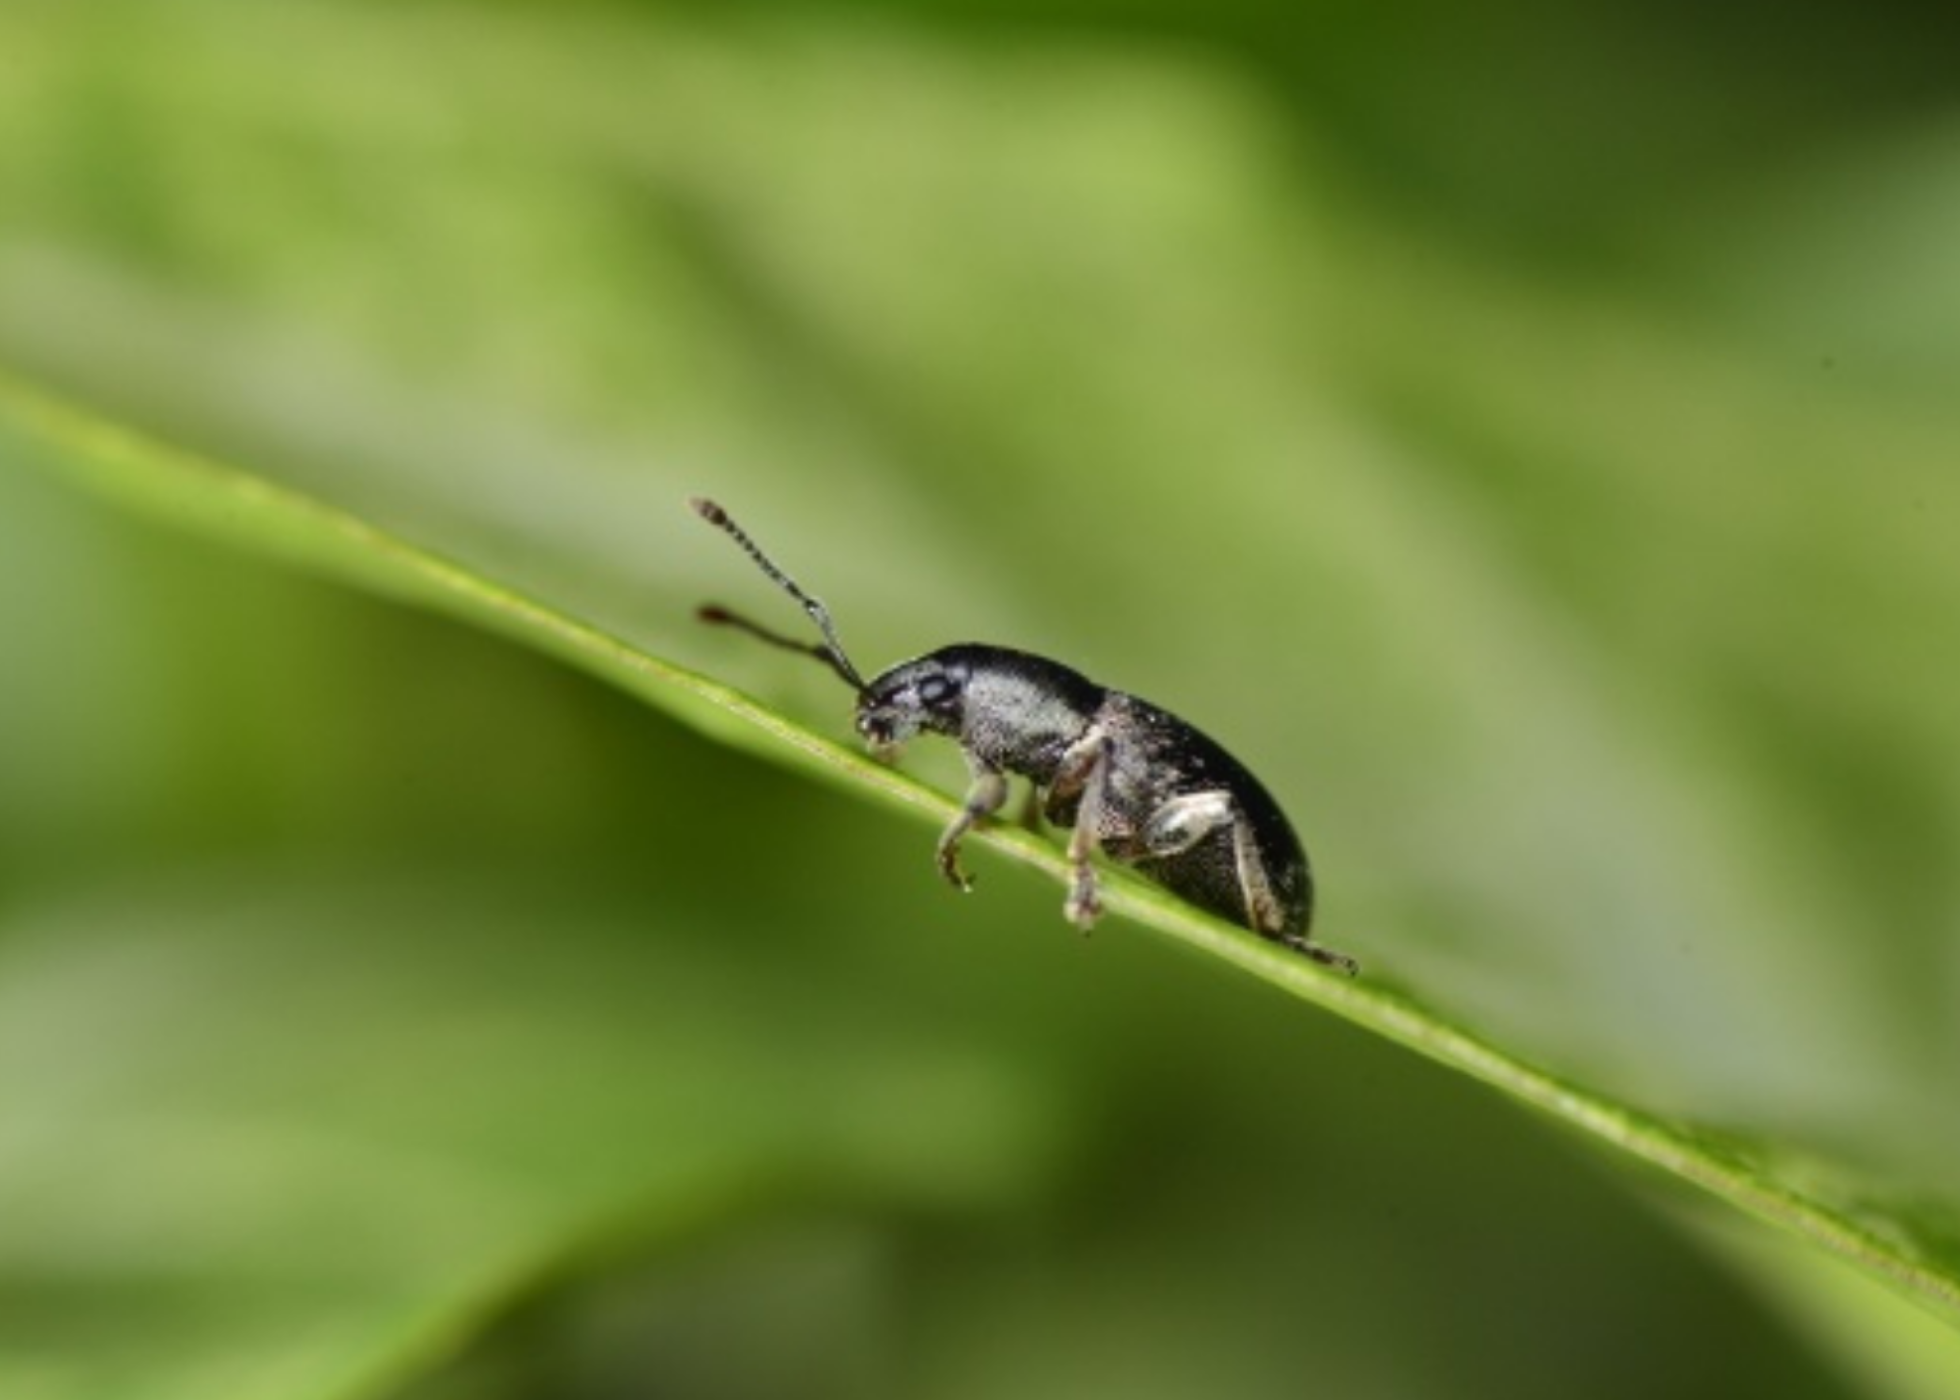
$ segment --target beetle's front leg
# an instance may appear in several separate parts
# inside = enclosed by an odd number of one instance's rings
[[[1068,750],[1052,788],[1064,794],[1081,791],[1067,853],[1072,869],[1071,889],[1064,906],[1065,917],[1087,931],[1103,912],[1092,862],[1102,836],[1108,802],[1108,782],[1114,743],[1098,728],[1094,728]]]
[[[961,811],[942,833],[937,846],[936,855],[939,870],[948,881],[963,892],[971,892],[972,880],[958,865],[958,845],[969,829],[1002,807],[1008,792],[1007,778],[1001,770],[968,752],[967,759],[973,778]]]

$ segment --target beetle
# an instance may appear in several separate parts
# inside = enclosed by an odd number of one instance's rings
[[[949,736],[961,747],[973,778],[961,809],[937,841],[939,873],[962,892],[972,887],[957,858],[962,837],[1004,805],[1010,773],[1030,780],[1047,822],[1071,832],[1066,852],[1072,875],[1063,913],[1084,930],[1103,912],[1092,858],[1100,851],[1191,902],[1349,976],[1359,971],[1356,961],[1309,938],[1315,890],[1302,844],[1274,799],[1243,765],[1197,728],[1137,696],[1101,685],[1053,659],[999,646],[959,642],[894,666],[866,681],[844,651],[827,608],[776,565],[722,507],[704,498],[692,498],[694,512],[729,535],[766,575],[801,605],[823,640],[803,643],[710,603],[697,616],[822,661],[856,693],[855,728],[880,758],[895,758],[903,743],[924,732]]]

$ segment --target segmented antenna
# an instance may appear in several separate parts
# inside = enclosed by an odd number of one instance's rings
[[[715,605],[702,606],[697,615],[705,622],[732,625],[772,644],[808,654],[826,662],[851,688],[862,693],[867,685],[844,651],[826,607],[817,599],[805,592],[760,549],[760,548],[718,503],[696,496],[689,501],[695,512],[730,536],[770,579],[797,600],[824,636],[823,644],[806,644],[780,634]]]

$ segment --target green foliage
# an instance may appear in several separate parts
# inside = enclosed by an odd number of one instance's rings
[[[1454,184],[1362,173],[1366,112],[1314,127],[1311,72],[1279,100],[1219,53],[1017,33],[1006,42],[826,11],[685,22],[630,12],[121,1],[14,6],[0,36],[0,503],[0,1393],[25,1395],[688,1394],[1298,1393],[1505,1395],[1937,1394],[1959,1374],[1951,850],[1960,805],[1956,604],[1955,240],[1899,233],[1953,225],[1950,143],[1893,113],[1768,172],[1700,170],[1689,196],[1553,261],[1541,237],[1491,244],[1493,204],[1415,213]],[[680,502],[691,490],[724,498],[832,607],[865,664],[966,636],[1044,650],[1197,718],[1266,774],[1300,820],[1325,882],[1326,937],[1367,966],[1351,985],[1119,880],[1115,919],[1085,945],[1060,924],[1058,890],[989,864],[971,901],[936,888],[925,825],[875,823],[781,768],[940,822],[957,767],[921,751],[908,778],[849,750],[834,681],[688,619],[702,597],[783,606]],[[1599,1183],[1495,1100],[1245,981],[1201,975],[1222,961],[1500,1089],[1643,1172]],[[1001,829],[986,848],[1053,874],[1053,846]],[[1736,1234],[1683,1179],[1788,1233]],[[313,583],[202,548],[214,538],[309,569]],[[538,651],[603,678],[681,725],[530,658]],[[346,593],[347,582],[470,624],[461,630]]]

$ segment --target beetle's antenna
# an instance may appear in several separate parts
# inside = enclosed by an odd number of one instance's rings
[[[844,651],[826,607],[817,599],[806,593],[762,551],[744,530],[716,502],[695,496],[689,503],[697,514],[729,535],[772,580],[797,600],[824,636],[823,644],[806,644],[777,633],[715,605],[703,606],[697,615],[705,622],[731,625],[771,644],[808,654],[826,662],[854,691],[863,692],[867,685]]]
[[[776,632],[716,604],[707,604],[697,608],[697,619],[712,624],[731,626],[770,644],[811,656],[823,662],[854,688],[863,690],[862,684],[846,671],[827,643],[806,643]]]

